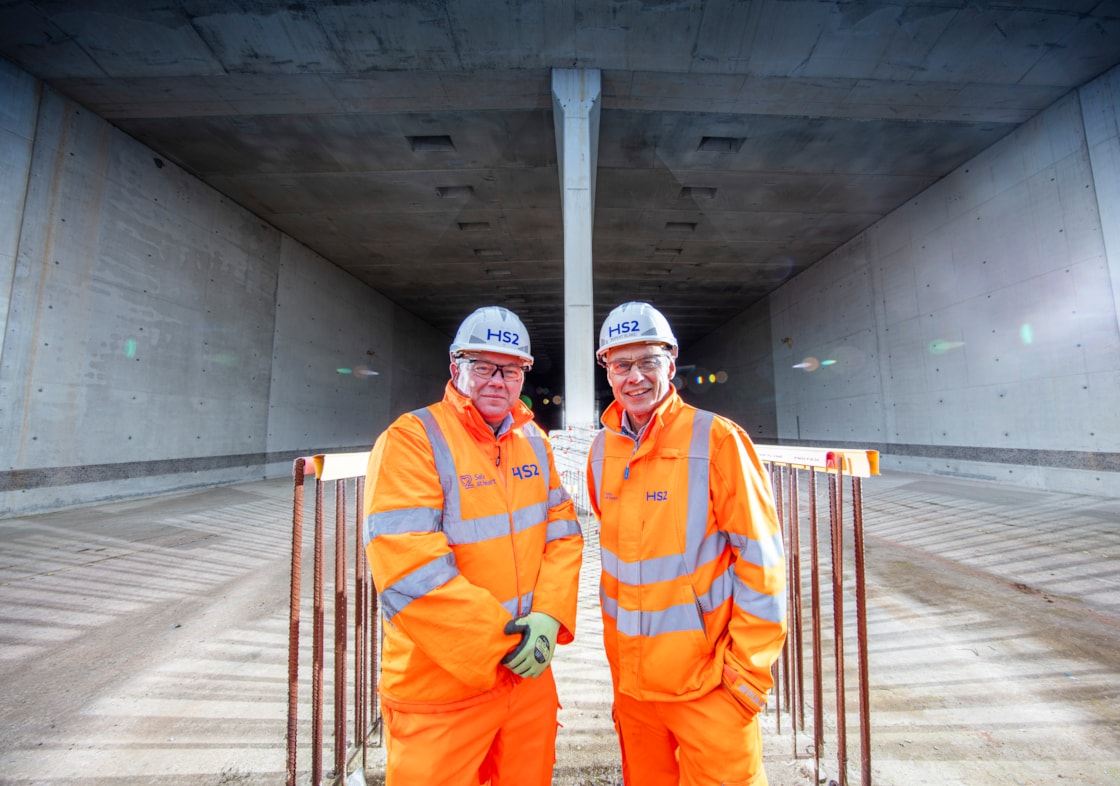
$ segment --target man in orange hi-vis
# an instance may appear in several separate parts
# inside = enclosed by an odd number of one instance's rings
[[[441,402],[401,416],[378,438],[370,455],[365,490],[365,550],[382,605],[385,627],[380,688],[387,739],[386,786],[547,786],[552,781],[559,702],[550,664],[556,645],[573,641],[583,540],[574,506],[555,469],[551,445],[519,398],[523,380],[533,361],[528,335],[519,317],[502,307],[480,308],[463,321],[450,348],[450,379]]]
[[[762,761],[758,714],[773,683],[770,668],[780,653],[786,634],[785,565],[782,539],[769,482],[747,434],[732,421],[685,404],[672,384],[678,345],[666,318],[648,303],[629,302],[612,310],[601,328],[597,359],[605,368],[615,399],[600,418],[605,428],[595,436],[587,463],[591,505],[599,518],[602,567],[600,592],[606,649],[614,690],[614,719],[622,754],[624,781],[629,786],[711,786],[767,783]]]

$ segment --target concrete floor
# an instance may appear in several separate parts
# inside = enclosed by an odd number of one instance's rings
[[[275,784],[283,782],[285,765],[287,620],[292,483],[274,480],[0,521],[0,784]],[[864,481],[872,722],[872,771],[875,784],[1115,784],[1120,772],[1120,501],[1013,489],[973,481],[893,473]],[[618,783],[615,743],[609,719],[609,679],[599,643],[595,528],[589,527],[577,642],[559,652],[555,667],[563,705],[555,783],[571,786]],[[813,759],[805,757],[807,733],[798,733],[796,758],[788,720],[765,716],[767,767],[774,786],[812,783]],[[848,676],[849,783],[861,782],[854,676]],[[835,778],[834,738],[829,720],[822,769]],[[831,664],[826,656],[825,714],[833,713]],[[375,765],[367,773],[370,784],[378,782]]]

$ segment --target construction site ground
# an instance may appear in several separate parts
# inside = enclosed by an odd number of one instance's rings
[[[0,783],[80,786],[281,784],[285,778],[289,585],[292,482],[280,479],[0,520]],[[1112,785],[1120,780],[1120,500],[1014,488],[958,478],[889,473],[863,481],[869,670],[870,751],[860,747],[854,611],[845,610],[848,784],[860,784],[863,755],[870,757],[871,782],[885,786]],[[610,680],[599,638],[597,529],[588,520],[577,639],[557,653],[554,667],[562,704],[554,784],[565,786],[613,786],[622,782],[610,712]],[[787,706],[762,718],[767,771],[773,786],[811,785],[818,775],[810,728],[793,733]],[[824,745],[819,762],[821,780],[839,780],[836,745],[834,671],[828,638],[824,652]],[[307,680],[303,677],[299,783],[308,783]],[[371,748],[364,780],[380,784],[382,749]],[[806,720],[812,725],[812,688],[807,680]],[[831,630],[831,602],[826,599],[822,627]]]

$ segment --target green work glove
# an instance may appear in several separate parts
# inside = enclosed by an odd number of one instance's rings
[[[546,670],[554,653],[560,622],[548,615],[538,612],[531,612],[522,617],[511,621],[504,627],[507,635],[523,634],[521,644],[501,660],[502,664],[521,677],[537,677]]]

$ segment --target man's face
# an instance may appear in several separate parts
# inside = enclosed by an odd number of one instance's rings
[[[632,344],[615,348],[609,351],[604,359],[609,383],[616,401],[625,409],[634,428],[640,428],[648,422],[655,408],[669,392],[672,377],[675,373],[675,363],[663,346],[656,344]]]
[[[498,426],[519,399],[524,379],[515,372],[528,364],[522,359],[514,356],[490,352],[476,352],[467,357],[453,360],[450,367],[453,383],[458,390],[469,397],[486,422],[493,427]]]

